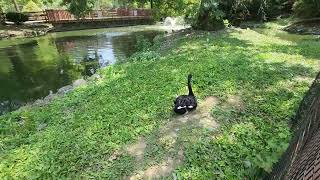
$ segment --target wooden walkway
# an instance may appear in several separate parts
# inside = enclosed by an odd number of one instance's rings
[[[125,26],[140,25],[149,24],[153,23],[152,13],[151,9],[138,9],[118,8],[113,9],[105,10],[95,10],[90,12],[86,16],[81,18],[77,18],[66,10],[47,10],[39,12],[31,12],[25,13],[29,16],[29,20],[25,24],[38,23],[51,23],[54,27],[54,31],[60,31],[77,30],[97,28],[103,28]]]
[[[116,8],[118,9],[102,10],[98,10],[92,11],[89,13],[84,17],[80,19],[75,18],[72,14],[65,10],[46,10],[45,13],[47,18],[46,18],[48,22],[68,22],[83,21],[87,22],[88,21],[99,21],[103,20],[124,19],[149,19],[152,17],[151,10],[149,9],[134,9],[120,8]]]
[[[26,13],[29,17],[28,23],[36,22],[59,23],[67,23],[72,22],[70,23],[78,22],[101,21],[109,21],[122,19],[125,20],[131,20],[144,19],[148,20],[152,18],[152,14],[150,9],[138,9],[118,8],[114,8],[116,9],[100,10],[95,10],[88,13],[85,17],[78,19],[73,15],[69,12],[66,10],[48,10],[37,12],[30,12]]]

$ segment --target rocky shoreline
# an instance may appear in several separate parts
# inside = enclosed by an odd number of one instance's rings
[[[26,106],[32,106],[34,105],[39,106],[43,106],[48,104],[53,100],[58,97],[62,96],[68,93],[81,86],[87,85],[90,82],[96,81],[101,79],[103,78],[102,76],[98,74],[95,74],[86,80],[82,78],[76,80],[70,85],[65,86],[58,89],[56,93],[51,93],[45,97],[37,100],[32,103],[31,103]],[[23,108],[22,106],[21,108]]]
[[[0,26],[0,40],[4,39],[15,38],[22,38],[37,37],[46,35],[48,32],[53,30],[53,26],[50,24],[36,24],[30,25],[23,25],[19,26],[13,25],[8,25]]]
[[[320,18],[316,18],[314,19],[302,20],[294,23],[290,25],[283,29],[286,31],[290,33],[305,35],[320,35]]]

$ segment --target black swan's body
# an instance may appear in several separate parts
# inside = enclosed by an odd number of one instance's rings
[[[189,111],[195,110],[197,107],[197,101],[192,90],[191,84],[192,76],[190,73],[188,76],[188,87],[189,93],[188,95],[184,95],[178,96],[174,102],[174,111],[178,114],[183,114]]]

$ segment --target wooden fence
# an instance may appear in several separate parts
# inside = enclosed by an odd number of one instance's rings
[[[301,103],[295,118],[294,117],[293,130],[295,131],[295,135],[286,151],[282,156],[278,163],[273,167],[273,170],[270,176],[266,177],[265,180],[277,180],[302,179],[315,180],[320,178],[320,165],[319,161],[320,149],[320,108],[320,72],[316,79],[313,83],[306,95]]]

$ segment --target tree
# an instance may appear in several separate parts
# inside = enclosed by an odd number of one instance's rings
[[[2,7],[0,5],[0,26],[5,23],[5,20]]]
[[[297,0],[294,4],[294,11],[297,16],[304,18],[320,17],[320,1],[318,0]]]
[[[42,11],[42,9],[35,3],[31,0],[23,7],[22,12],[33,12]]]
[[[12,1],[17,12],[20,12],[20,9],[16,0],[12,0]]]
[[[223,29],[224,27],[223,17],[225,16],[224,12],[219,9],[219,1],[217,0],[201,0],[200,8],[199,9],[195,24],[193,24],[193,28],[197,29],[206,30],[216,30]]]
[[[76,18],[83,18],[89,12],[94,8],[95,0],[64,0],[62,5],[66,5],[68,8],[69,12],[73,14]]]
[[[154,14],[154,18],[158,19],[163,18],[170,16],[185,16],[191,12],[197,11],[200,3],[200,0],[174,0],[176,1],[168,0],[135,0],[138,2],[143,3],[145,4],[150,3],[150,6],[153,10]]]

